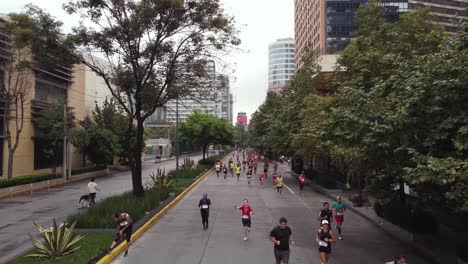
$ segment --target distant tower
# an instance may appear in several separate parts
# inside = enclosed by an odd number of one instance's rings
[[[236,122],[237,124],[240,123],[244,125],[245,126],[247,126],[248,121],[247,118],[247,114],[244,112],[239,112],[237,116],[237,122]]]
[[[295,62],[294,58],[295,54],[295,43],[293,38],[286,38],[284,39],[279,39],[269,45],[269,58],[268,62],[269,66],[269,76],[268,91],[280,92],[288,82],[294,74],[295,70]]]

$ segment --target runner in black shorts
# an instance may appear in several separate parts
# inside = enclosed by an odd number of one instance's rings
[[[321,222],[322,226],[318,231],[316,235],[316,240],[318,243],[319,247],[319,251],[321,262],[321,263],[325,264],[328,263],[329,257],[330,252],[331,254],[331,243],[336,241],[335,237],[332,231],[330,230],[329,223],[326,219]]]
[[[118,232],[108,251],[109,254],[111,251],[121,240],[124,236],[126,239],[127,243],[124,255],[125,258],[128,254],[128,248],[130,244],[133,226],[129,214],[125,213],[116,212],[115,215],[115,220],[118,226]]]

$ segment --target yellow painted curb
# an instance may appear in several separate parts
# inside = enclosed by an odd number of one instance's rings
[[[175,205],[189,192],[205,178],[212,172],[213,168],[211,168],[188,187],[175,198],[142,226],[131,235],[132,240],[130,244],[137,240],[143,234]],[[111,251],[111,253],[105,256],[98,261],[97,264],[107,264],[111,262],[127,248],[127,243],[128,242],[124,241]]]

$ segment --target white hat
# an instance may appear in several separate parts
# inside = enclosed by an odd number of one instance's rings
[[[327,220],[323,220],[322,223],[322,225],[327,224],[328,226],[329,222]]]

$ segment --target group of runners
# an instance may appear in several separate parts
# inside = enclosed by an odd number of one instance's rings
[[[332,223],[335,221],[339,240],[343,240],[342,229],[342,225],[344,221],[344,213],[348,206],[344,203],[339,195],[332,204],[331,208],[329,202],[324,202],[318,218],[320,227],[316,234],[316,240],[320,256],[321,263],[328,263],[332,248],[331,244],[337,241],[331,227]],[[229,170],[232,178],[235,171],[238,181],[242,171],[246,171],[247,181],[250,187],[251,183],[252,174],[257,174],[258,165],[257,160],[259,156],[257,152],[242,151],[242,164],[240,161],[240,156],[239,152],[233,154],[228,163],[223,165],[222,161],[218,161],[215,166],[217,176],[219,179],[221,171],[224,175],[225,180]],[[282,263],[287,264],[289,260],[289,243],[294,244],[292,237],[292,231],[287,225],[287,219],[283,217],[279,220],[279,225],[271,231],[270,238],[274,245],[274,252],[276,263],[278,264]],[[236,205],[235,208],[241,211],[243,230],[243,240],[248,241],[248,235],[251,231],[253,210],[247,199],[244,199],[242,205]],[[273,161],[272,183],[281,198],[282,194],[282,189],[284,185],[284,179],[278,172],[278,164]],[[206,230],[207,227],[210,202],[205,193],[199,204],[201,212],[203,225]],[[270,161],[260,156],[264,164],[263,169],[258,173],[260,184],[260,188],[264,188],[264,183],[267,176],[270,165]],[[301,195],[303,195],[304,186],[306,182],[306,177],[303,171],[297,178]],[[237,158],[237,164],[234,164],[233,158]]]

